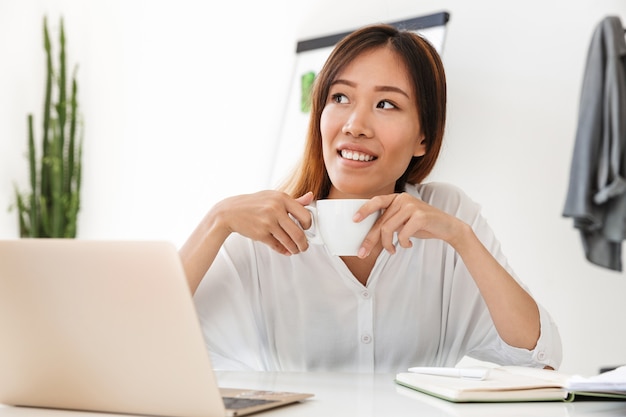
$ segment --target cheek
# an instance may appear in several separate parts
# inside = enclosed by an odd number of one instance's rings
[[[337,110],[334,106],[330,105],[325,107],[321,114],[320,119],[320,130],[322,134],[322,137],[327,137],[330,139],[338,134],[341,130],[343,126],[343,121],[341,112]]]
[[[326,135],[326,132],[328,128],[328,118],[325,110],[321,112],[320,121],[320,132],[323,140]]]
[[[420,126],[410,120],[396,123],[387,126],[387,132],[389,132],[390,146],[400,153],[405,156],[410,160],[415,152],[418,146],[422,136]]]
[[[321,144],[324,161],[327,159],[330,146],[334,137],[332,119],[329,114],[325,109],[321,114],[320,123]]]
[[[333,124],[331,115],[329,111],[328,111],[326,107],[322,112],[321,114],[320,121],[320,130],[322,137],[323,142],[331,133],[332,128]]]
[[[322,112],[320,120],[320,129],[322,149],[325,156],[332,147],[334,140],[337,136],[341,129],[341,124],[337,120],[335,116],[332,111],[326,111],[326,110]]]
[[[389,140],[386,146],[387,150],[390,154],[391,159],[397,162],[393,166],[395,166],[402,174],[410,162],[415,151],[416,140],[414,135],[407,135],[406,132],[398,132],[397,136],[390,135],[390,138],[395,138]]]

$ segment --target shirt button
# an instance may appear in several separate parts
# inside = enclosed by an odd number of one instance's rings
[[[371,296],[370,292],[368,291],[363,291],[361,294],[364,299],[369,299]]]
[[[371,343],[372,339],[372,337],[368,334],[363,334],[361,337],[361,342],[365,344],[367,344]]]
[[[546,356],[545,352],[541,351],[542,352],[539,352],[537,356],[538,360],[542,361],[545,360]]]

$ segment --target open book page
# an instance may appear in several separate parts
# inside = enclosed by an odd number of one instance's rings
[[[557,385],[564,386],[566,382],[572,375],[558,371],[546,369],[517,366],[501,366],[493,369],[504,371],[519,376],[524,376],[545,381],[548,383]]]
[[[566,382],[565,387],[572,391],[597,392],[616,392],[626,395],[626,366],[622,366],[610,371],[606,372],[590,377],[585,377],[578,375],[571,376]]]

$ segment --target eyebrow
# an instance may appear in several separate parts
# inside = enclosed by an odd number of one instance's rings
[[[410,99],[409,95],[402,89],[397,87],[391,86],[376,86],[375,91],[391,92],[395,92],[401,94]],[[350,87],[356,87],[356,83],[346,80],[342,79],[338,79],[331,83],[331,85],[342,84],[346,85]]]

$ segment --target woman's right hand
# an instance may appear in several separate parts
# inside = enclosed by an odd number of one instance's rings
[[[227,237],[234,232],[266,244],[279,253],[287,255],[299,253],[308,248],[308,242],[303,230],[294,220],[295,219],[307,230],[311,224],[311,214],[304,206],[313,202],[313,193],[308,193],[296,199],[284,193],[276,191],[264,191],[253,194],[234,196],[221,201],[209,211],[179,251],[191,291],[195,292],[203,276],[210,267]]]
[[[277,252],[286,255],[297,254],[308,249],[308,242],[303,230],[293,219],[297,220],[304,229],[308,229],[311,224],[311,213],[303,207],[313,201],[312,192],[295,199],[282,192],[270,190],[255,193],[229,197],[215,205],[209,214],[217,223],[218,227],[224,231],[226,235],[235,232],[256,241],[263,242]]]

